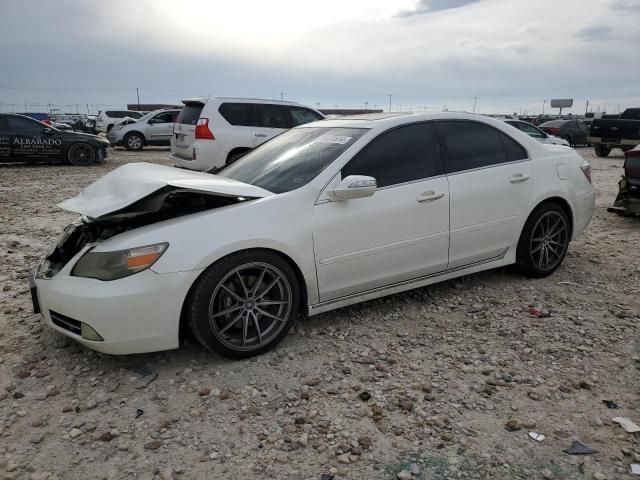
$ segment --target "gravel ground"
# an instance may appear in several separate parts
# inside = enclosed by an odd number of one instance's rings
[[[594,158],[591,148],[578,151],[592,162],[594,183],[598,192],[595,216],[590,228],[572,245],[559,272],[543,280],[528,280],[509,269],[486,272],[320,315],[301,322],[276,350],[248,361],[229,361],[208,354],[191,339],[175,351],[118,358],[95,353],[42,326],[39,316],[32,314],[26,277],[56,235],[75,217],[54,206],[113,168],[133,160],[168,164],[168,150],[155,148],[136,154],[114,149],[105,164],[88,168],[61,166],[0,166],[0,478],[13,479],[299,479],[419,479],[470,478],[503,479],[630,479],[629,463],[640,463],[640,438],[610,421],[618,415],[640,423],[640,221],[605,212],[613,202],[624,156],[616,149],[608,159]],[[573,457],[561,451],[578,439],[598,453]],[[526,310],[531,305],[551,314],[539,319]],[[542,443],[530,439],[529,431],[546,435]],[[613,400],[620,408],[609,410],[602,400]]]

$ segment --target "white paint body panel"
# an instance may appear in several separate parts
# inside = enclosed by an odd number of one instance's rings
[[[487,269],[514,263],[518,237],[529,214],[544,200],[555,197],[565,200],[571,208],[574,238],[590,223],[595,197],[594,190],[579,167],[583,159],[571,148],[544,145],[500,121],[477,116],[444,113],[403,115],[379,120],[355,119],[333,119],[303,126],[366,128],[367,132],[307,185],[282,195],[219,177],[164,167],[127,165],[110,173],[62,206],[94,217],[118,209],[165,185],[217,193],[262,198],[168,220],[125,232],[96,245],[94,251],[113,251],[163,242],[170,244],[163,256],[147,271],[110,282],[69,276],[82,251],[50,280],[36,279],[41,307],[90,324],[106,342],[82,342],[106,353],[122,354],[176,348],[180,316],[187,293],[204,269],[232,252],[262,247],[282,253],[299,269],[310,315],[361,301]],[[516,139],[528,152],[530,160],[422,180],[377,190],[372,196],[332,203],[325,190],[333,188],[343,166],[377,135],[393,127],[414,122],[455,118],[485,122]],[[427,191],[442,192],[444,196],[428,203],[416,202],[419,195]],[[511,183],[509,178],[518,174],[529,175],[527,181]]]

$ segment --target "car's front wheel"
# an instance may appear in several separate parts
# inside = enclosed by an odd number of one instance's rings
[[[144,139],[140,134],[136,133],[130,133],[125,136],[123,143],[127,150],[136,151],[142,150],[144,143]]]
[[[295,274],[288,262],[274,252],[263,250],[250,250],[225,257],[208,268],[196,283],[187,301],[186,318],[193,334],[204,347],[223,356],[234,358],[244,358],[265,352],[284,338],[293,325],[299,312],[300,290]]]
[[[72,145],[69,149],[67,153],[67,159],[70,164],[74,166],[85,166],[92,165],[95,161],[96,157],[96,153],[94,149],[91,145],[84,143],[78,143]]]
[[[530,277],[539,278],[547,276],[554,272],[561,264],[566,254],[570,240],[570,224],[565,210],[557,204],[549,202],[541,205],[532,213],[525,224],[517,247],[516,258],[517,265],[524,274]]]

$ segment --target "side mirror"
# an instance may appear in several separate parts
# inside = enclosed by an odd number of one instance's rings
[[[350,175],[343,179],[330,193],[333,198],[338,201],[360,198],[371,196],[374,194],[377,188],[377,183],[375,178],[369,176],[359,175]]]

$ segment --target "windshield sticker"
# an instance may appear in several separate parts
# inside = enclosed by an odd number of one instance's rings
[[[330,143],[343,145],[349,142],[353,137],[349,136],[326,136],[324,137],[320,137],[313,142],[316,143]]]

